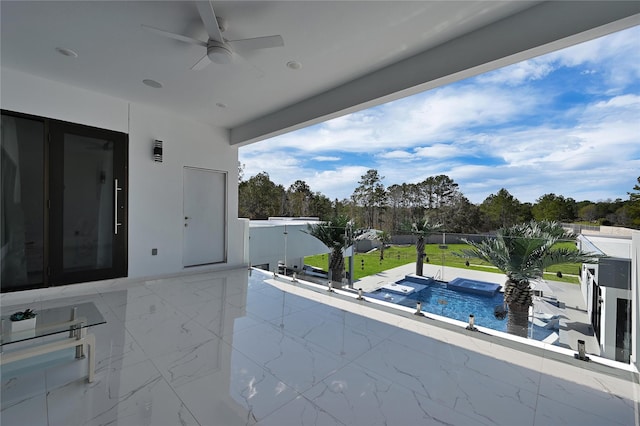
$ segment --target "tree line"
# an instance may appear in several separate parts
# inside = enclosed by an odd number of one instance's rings
[[[382,183],[384,178],[373,168],[362,175],[350,198],[341,200],[332,200],[319,192],[314,192],[304,180],[297,180],[287,188],[272,181],[265,171],[244,180],[240,172],[238,216],[253,219],[265,219],[271,216],[318,217],[323,221],[339,216],[346,216],[355,220],[357,227],[379,229],[394,234],[409,230],[412,224],[428,218],[435,223],[441,224],[443,229],[451,233],[481,233],[533,220],[541,221],[580,222],[587,224],[619,226],[640,228],[640,176],[626,200],[620,199],[594,202],[585,200],[579,201],[552,193],[544,194],[533,203],[520,202],[505,187],[487,197],[481,204],[471,203],[464,195],[455,181],[446,175],[431,176],[421,182],[396,184],[385,187]]]

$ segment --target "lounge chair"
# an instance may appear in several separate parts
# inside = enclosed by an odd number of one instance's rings
[[[559,337],[558,333],[554,332],[549,335],[549,336],[542,340],[543,343],[551,344],[552,345],[558,342],[559,341]]]

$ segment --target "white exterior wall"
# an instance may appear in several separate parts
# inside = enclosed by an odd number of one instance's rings
[[[616,352],[616,331],[617,299],[631,299],[631,291],[608,287],[601,287],[603,302],[601,314],[601,329],[600,342],[601,354],[603,357],[615,360]]]
[[[587,307],[588,314],[591,315],[592,308],[591,310],[592,291],[593,287],[592,282],[594,278],[598,277],[598,266],[597,262],[596,264],[582,264],[582,267],[580,283],[582,296]],[[592,269],[596,272],[592,275],[589,273],[588,269]]]
[[[7,110],[19,112],[117,131],[129,134],[129,211],[128,276],[132,278],[180,273],[184,270],[182,261],[183,205],[183,166],[190,166],[227,172],[227,263],[187,269],[191,271],[217,269],[246,264],[244,245],[245,224],[237,218],[238,189],[237,184],[237,148],[229,145],[227,131],[140,104],[132,104],[124,100],[70,86],[8,69],[2,67],[0,71],[1,85],[0,107]],[[152,142],[155,138],[163,141],[163,163],[157,163],[152,160]],[[151,248],[158,248],[158,256],[151,256]]]
[[[285,225],[266,225],[262,226],[250,226],[250,261],[252,265],[269,264],[270,271],[275,271],[279,261],[285,261]],[[303,268],[304,257],[317,254],[328,253],[329,249],[317,239],[301,231],[307,229],[307,223],[302,223],[298,224],[286,224],[286,266],[293,269],[295,265],[299,269]]]

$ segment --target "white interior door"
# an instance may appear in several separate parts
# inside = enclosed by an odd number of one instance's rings
[[[183,223],[184,227],[183,242],[183,263],[185,267],[222,262],[226,262],[226,173],[212,170],[184,167]]]

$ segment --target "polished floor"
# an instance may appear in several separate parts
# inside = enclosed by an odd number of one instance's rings
[[[2,408],[0,422],[3,426],[21,425],[151,425],[367,425],[638,425],[640,390],[631,373],[622,373],[571,359],[564,361],[504,346],[463,333],[446,330],[431,323],[386,313],[372,314],[373,310],[329,295],[264,281],[270,276],[240,270],[169,278],[129,285],[102,283],[20,294],[3,295],[2,306],[19,305],[39,309],[93,300],[108,322],[92,328],[97,340],[96,381],[86,383],[86,361],[75,361],[71,352],[30,362],[19,362],[2,366]]]

